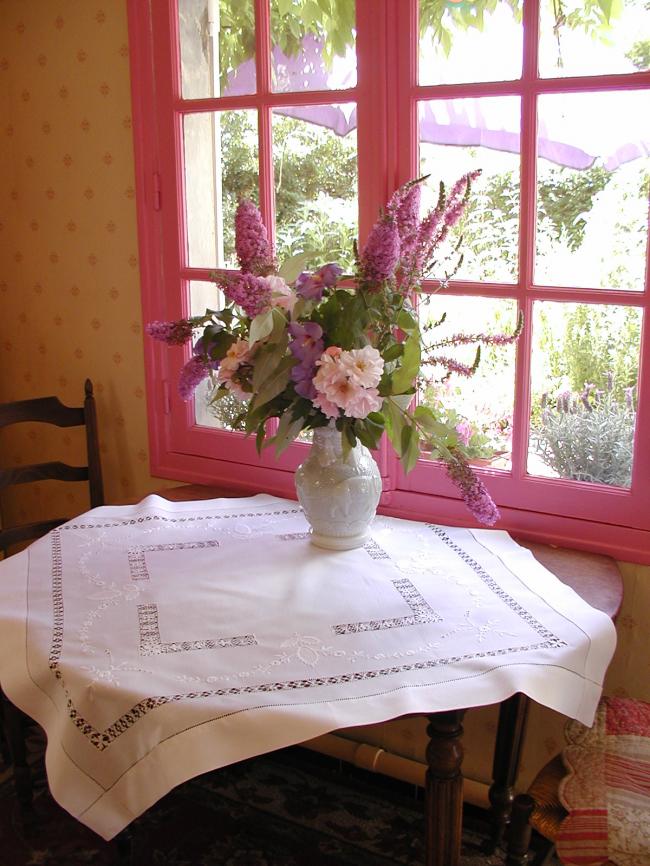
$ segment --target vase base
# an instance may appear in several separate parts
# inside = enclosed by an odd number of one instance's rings
[[[310,537],[311,544],[320,548],[332,550],[346,550],[361,547],[366,543],[369,537],[369,533],[365,532],[350,536],[336,536],[320,534],[312,530]]]

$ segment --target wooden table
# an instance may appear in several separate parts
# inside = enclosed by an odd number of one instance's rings
[[[426,751],[426,866],[458,866],[462,831],[462,721],[466,708],[429,715],[427,732],[430,739]],[[520,544],[530,550],[538,561],[592,606],[615,618],[622,603],[623,588],[621,574],[614,560],[606,556],[516,539]],[[500,708],[493,763],[493,781],[489,793],[492,817],[492,832],[485,851],[493,851],[501,841],[509,819],[522,744],[529,699],[519,692],[502,703]],[[158,495],[174,502],[250,495],[251,492],[223,486],[185,485],[158,491]]]

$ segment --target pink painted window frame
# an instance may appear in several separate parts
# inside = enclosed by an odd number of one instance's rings
[[[522,99],[520,274],[515,286],[453,281],[448,294],[514,299],[525,316],[525,328],[517,348],[515,406],[512,473],[480,470],[502,512],[500,526],[523,537],[612,554],[620,559],[650,563],[650,450],[641,446],[650,440],[650,295],[648,266],[644,293],[537,286],[533,283],[536,99],[539,94],[650,87],[650,73],[542,80],[537,77],[537,2],[524,1],[524,68],[521,80],[464,85],[417,85],[418,40],[417,0],[357,0],[358,85],[353,89],[292,94],[271,92],[268,3],[264,0],[254,0],[258,24],[256,45],[257,93],[249,96],[183,100],[180,93],[180,63],[175,0],[146,4],[138,0],[128,0],[137,198],[144,321],[176,319],[188,314],[186,281],[209,279],[209,269],[189,268],[183,260],[185,246],[181,120],[183,113],[221,109],[251,108],[258,111],[260,166],[260,208],[268,228],[273,233],[273,171],[271,145],[271,110],[278,105],[356,101],[358,117],[359,223],[361,240],[366,236],[380,208],[394,188],[418,173],[418,102],[424,98],[516,94]],[[534,300],[591,301],[639,306],[644,311],[639,379],[636,442],[631,490],[528,476],[525,471],[528,434],[528,394],[531,311]],[[181,481],[234,484],[243,490],[262,490],[294,498],[293,472],[309,446],[295,443],[277,462],[267,451],[258,459],[252,442],[237,434],[201,427],[195,423],[193,405],[181,402],[175,386],[185,351],[144,339],[152,475]],[[385,482],[381,508],[387,514],[469,526],[472,520],[439,466],[424,460],[405,478],[393,453],[383,443],[376,456]]]

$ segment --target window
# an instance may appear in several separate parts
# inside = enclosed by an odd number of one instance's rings
[[[476,379],[446,385],[423,379],[417,398],[457,417],[475,447],[476,465],[502,511],[502,527],[534,538],[613,553],[623,559],[650,561],[650,456],[642,444],[650,438],[650,335],[648,331],[648,221],[650,81],[648,16],[641,0],[626,0],[618,12],[587,0],[561,2],[462,0],[171,0],[150,5],[129,3],[144,319],[174,319],[216,304],[210,270],[233,265],[232,215],[241,194],[256,199],[280,256],[315,247],[347,266],[352,237],[364,237],[395,186],[422,172],[449,182],[471,167],[483,169],[462,226],[465,255],[455,273],[432,273],[420,317],[436,322],[446,310],[449,331],[499,331],[513,327],[521,310],[525,327],[517,346],[485,350]],[[146,344],[153,474],[204,482],[228,481],[293,496],[293,473],[309,446],[298,441],[276,461],[233,429],[227,406],[215,417],[198,391],[194,403],[182,403],[175,390],[184,350]],[[384,482],[384,509],[394,514],[451,523],[467,521],[467,514],[441,469],[424,455],[411,475],[404,476],[389,448],[377,455]]]

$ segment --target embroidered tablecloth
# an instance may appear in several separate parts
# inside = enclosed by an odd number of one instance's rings
[[[0,565],[0,681],[9,698],[45,728],[48,740],[46,760],[50,791],[64,808],[108,840],[177,784],[202,772],[344,727],[378,722],[411,713],[426,713],[498,702],[517,692],[590,725],[601,691],[602,679],[614,649],[615,633],[610,618],[588,606],[503,532],[446,527],[378,516],[366,547],[350,551],[325,551],[310,545],[306,521],[297,503],[261,494],[251,498],[172,503],[152,495],[136,506],[97,508],[68,523]]]

